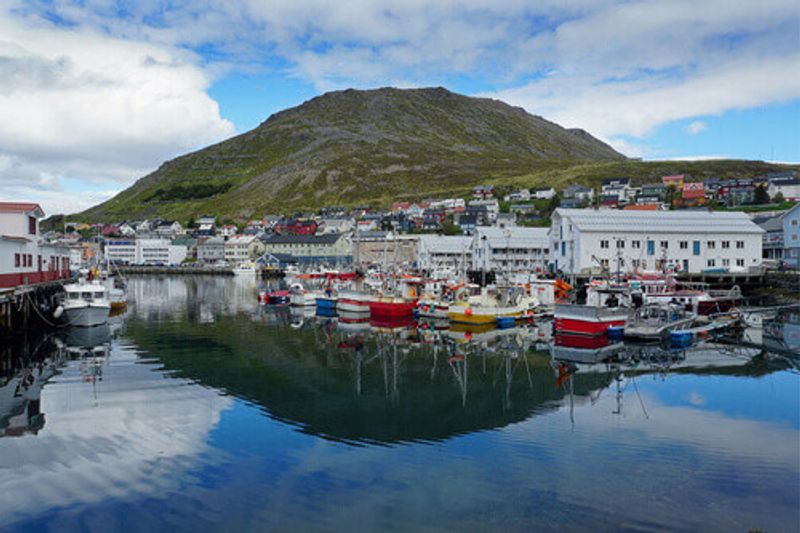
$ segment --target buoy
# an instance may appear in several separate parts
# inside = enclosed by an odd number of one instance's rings
[[[423,310],[427,312],[428,310],[429,312],[430,307],[428,305],[424,305],[423,308]]]
[[[471,308],[467,308],[464,313],[466,316],[470,316],[472,315],[472,311]]]
[[[64,310],[62,306],[59,305],[55,310],[53,314],[54,318],[58,319],[59,318],[62,316]]]

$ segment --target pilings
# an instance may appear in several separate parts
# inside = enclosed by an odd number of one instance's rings
[[[154,274],[183,275],[212,275],[233,276],[233,270],[229,267],[183,266],[127,266],[121,265],[114,268],[124,275],[150,275]]]
[[[0,289],[0,340],[5,340],[15,336],[29,333],[32,329],[41,330],[47,329],[55,323],[53,313],[58,305],[58,296],[62,291],[62,286],[65,280],[54,281],[5,289]]]

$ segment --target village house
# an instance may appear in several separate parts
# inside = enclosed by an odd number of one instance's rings
[[[707,204],[704,187],[702,182],[685,182],[682,190],[679,204],[685,207],[698,207]]]
[[[490,185],[482,185],[473,187],[472,194],[475,199],[484,199],[493,198],[495,191],[494,186]]]
[[[210,237],[198,242],[197,247],[197,261],[205,263],[216,263],[225,260],[225,239],[222,237]]]
[[[776,179],[769,182],[767,191],[770,197],[771,198],[775,198],[779,193],[785,201],[800,201],[800,179],[787,177],[783,179]]]
[[[224,259],[231,265],[235,265],[239,263],[255,259],[265,252],[265,247],[261,240],[254,236],[250,235],[235,235],[225,240],[224,251]]]
[[[355,227],[355,222],[352,218],[344,216],[339,217],[327,217],[321,219],[317,228],[317,234],[342,233],[346,233],[354,231]]]
[[[490,198],[485,199],[476,199],[469,202],[465,212],[470,212],[470,208],[476,208],[485,207],[486,209],[487,223],[492,224],[494,223],[500,210],[498,199]]]
[[[472,235],[478,225],[478,216],[474,214],[463,214],[458,217],[456,223],[458,226],[465,235]]]
[[[221,226],[218,230],[217,234],[225,238],[232,237],[238,233],[238,228],[233,224],[228,224]]]
[[[262,253],[266,252],[275,255],[282,254],[291,256],[301,263],[313,263],[344,264],[352,262],[352,253],[350,240],[347,234],[330,233],[319,235],[285,235],[277,234],[266,236],[262,239],[263,245]]]
[[[667,188],[671,187],[678,191],[682,190],[684,183],[686,180],[686,175],[682,174],[678,175],[674,175],[666,176],[661,177],[663,185]]]
[[[574,200],[578,205],[591,203],[594,197],[594,190],[590,188],[573,184],[564,189],[563,194],[564,199],[569,199]]]
[[[429,273],[436,271],[449,270],[453,272],[465,272],[472,269],[472,237],[464,236],[420,235],[417,244],[416,265],[417,269]]]
[[[681,211],[600,211],[589,209],[559,209],[553,213],[550,234],[552,257],[556,269],[568,274],[586,275],[599,273],[603,269],[613,272],[631,272],[635,270],[658,270],[671,267],[684,272],[699,273],[708,269],[724,268],[733,271],[744,271],[761,265],[763,230],[753,223],[746,214],[737,212]]]
[[[603,180],[601,187],[601,195],[605,198],[616,195],[617,203],[625,203],[636,197],[636,190],[631,187],[629,178],[613,178],[609,179]]]
[[[216,231],[216,218],[212,216],[205,215],[198,218],[195,222],[196,231],[197,235],[204,236],[211,236],[215,235]]]
[[[738,179],[736,180],[728,180],[721,185],[717,193],[717,197],[719,201],[729,206],[734,206],[748,204],[752,203],[755,193],[755,186],[752,179]]]
[[[318,224],[315,220],[307,219],[288,219],[280,222],[274,226],[274,231],[276,234],[287,235],[313,235],[316,233]]]
[[[533,198],[541,200],[544,199],[550,199],[554,197],[556,193],[555,189],[551,187],[546,187],[542,188],[536,188],[532,190],[532,194]]]
[[[504,201],[508,202],[512,202],[529,201],[531,198],[531,192],[527,189],[519,189],[521,190],[514,191],[510,193],[504,197]]]

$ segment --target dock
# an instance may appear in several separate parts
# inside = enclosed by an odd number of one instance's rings
[[[205,266],[190,266],[186,265],[176,266],[132,266],[120,265],[115,268],[124,275],[203,275],[234,276],[233,269],[227,266],[223,267]]]
[[[56,322],[52,315],[58,304],[57,296],[62,292],[62,285],[71,280],[55,280],[42,283],[23,285],[11,288],[0,289],[0,340],[26,333],[31,329],[42,329],[51,327]]]

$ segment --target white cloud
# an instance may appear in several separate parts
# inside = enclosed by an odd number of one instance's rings
[[[165,159],[233,134],[233,125],[220,117],[217,103],[205,93],[211,79],[198,65],[194,55],[173,47],[111,37],[96,31],[57,28],[0,12],[0,180],[4,198],[18,199],[22,196],[45,203],[50,213],[82,208],[106,194],[98,190],[117,190],[155,167]],[[94,185],[95,192],[88,194],[64,194],[67,179],[75,179]]]
[[[706,130],[708,125],[703,121],[696,120],[692,122],[685,128],[688,133],[692,135],[696,135]]]

